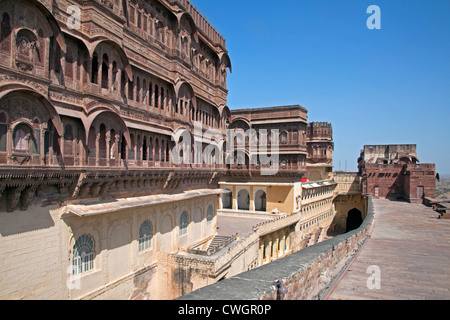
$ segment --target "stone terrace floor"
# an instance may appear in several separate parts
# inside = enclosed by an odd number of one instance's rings
[[[375,218],[370,237],[354,261],[328,297],[328,300],[373,300],[426,300],[430,299],[439,300],[450,300],[450,220],[441,220],[437,219],[438,214],[430,208],[417,204],[377,199],[374,203],[375,209]],[[380,283],[381,289],[369,290],[366,283],[371,274],[367,273],[368,267],[374,265],[379,266],[381,273]]]
[[[241,236],[252,232],[254,226],[272,219],[274,218],[269,216],[264,217],[253,216],[249,214],[248,216],[231,216],[223,215],[219,214],[217,218],[218,222],[217,221],[218,231],[218,235],[225,236],[231,236],[237,234]]]

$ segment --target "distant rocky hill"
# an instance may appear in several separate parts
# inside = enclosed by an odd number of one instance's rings
[[[439,200],[450,199],[450,175],[440,175],[440,181],[436,182],[436,198]]]

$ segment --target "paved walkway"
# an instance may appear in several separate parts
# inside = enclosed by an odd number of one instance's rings
[[[450,220],[440,220],[436,218],[438,214],[431,209],[422,205],[380,199],[374,200],[375,208],[375,222],[370,237],[359,254],[329,296],[328,300],[355,300],[359,299],[406,300],[422,300],[426,299],[445,300],[450,299]],[[378,266],[380,271],[380,289],[369,290],[367,283],[371,274],[367,273],[369,266]],[[371,279],[369,285],[376,284]]]
[[[218,235],[225,236],[231,236],[236,234],[243,235],[247,234],[252,232],[252,228],[257,225],[263,222],[270,220],[272,218],[252,216],[250,214],[249,217],[234,216],[218,215],[217,217]]]

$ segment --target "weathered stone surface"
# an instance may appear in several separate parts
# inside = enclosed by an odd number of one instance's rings
[[[342,279],[330,295],[329,299],[343,299],[347,300],[368,299],[399,300],[426,299],[450,299],[450,277],[448,273],[450,245],[450,221],[437,219],[438,214],[430,208],[417,204],[379,199],[374,201],[375,205],[375,221],[373,231],[363,249]],[[367,268],[373,265],[380,266],[381,276],[381,290],[369,290],[367,286],[367,279],[371,276],[367,272]]]

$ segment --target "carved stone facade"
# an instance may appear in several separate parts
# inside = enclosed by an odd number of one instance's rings
[[[206,185],[220,176],[220,168],[214,173],[202,173],[203,167],[189,176],[174,172],[171,156],[173,145],[171,134],[180,128],[192,129],[195,121],[201,122],[204,129],[214,128],[224,133],[229,113],[226,103],[226,73],[231,67],[223,39],[188,1],[1,1],[0,60],[0,165],[15,168],[14,172],[25,170],[32,176],[28,167],[54,171],[84,169],[89,177],[85,179],[74,178],[64,183],[74,192],[65,194],[62,199],[80,198],[115,197],[121,189],[131,192],[144,187],[157,190],[176,189],[189,179],[200,185]],[[80,25],[77,30],[70,27],[70,4],[80,7]],[[21,192],[8,190],[14,187],[3,182],[3,192],[12,195]],[[16,201],[11,200],[9,210],[14,210]],[[145,172],[130,174],[130,168]],[[148,167],[153,169],[149,178]]]
[[[318,211],[301,223],[301,180],[307,172],[308,154],[308,135],[307,110],[300,106],[231,111],[227,106],[227,74],[232,69],[224,39],[188,0],[5,0],[0,2],[0,254],[4,262],[0,266],[0,299],[169,299],[221,278],[228,267],[237,272],[265,263],[307,245],[310,235],[329,225],[334,214],[330,201],[324,199]],[[211,261],[201,256],[182,256],[213,239],[217,233],[217,212],[224,198],[219,182],[252,182],[252,209],[266,211],[263,199],[264,190],[270,183],[297,184],[282,191],[289,217],[257,228],[258,232]],[[227,128],[265,130],[280,129],[280,151],[276,162],[277,172],[269,178],[261,173],[262,164],[244,157],[243,162],[230,166],[212,161],[219,156],[230,159],[236,155],[227,153]],[[186,129],[192,138],[191,151],[182,155],[193,164],[176,164],[174,151],[175,143],[171,138]],[[211,140],[218,145],[218,151],[209,157],[200,157]],[[255,256],[245,258],[242,252],[253,246]],[[324,234],[317,234],[310,242],[316,242]],[[195,266],[200,270],[198,275],[192,274]]]
[[[313,181],[330,179],[332,178],[333,156],[334,147],[332,125],[326,122],[312,122],[308,123],[307,134],[307,140],[308,156],[307,158],[308,180]]]
[[[224,140],[230,112],[227,106],[226,78],[231,66],[224,39],[187,0],[36,1],[0,1],[0,200],[1,222],[0,253],[7,263],[1,265],[2,279],[0,296],[11,298],[148,298],[153,299],[174,297],[178,288],[168,289],[165,296],[159,294],[171,279],[168,255],[207,240],[216,234],[218,182],[226,173],[226,167],[209,162],[198,164],[174,164],[172,152],[173,147],[172,134],[185,129],[193,134],[192,157],[204,147],[203,135],[194,135],[194,123],[199,124],[202,131],[213,129]],[[47,248],[46,241],[30,241],[43,233],[54,242]],[[45,247],[46,256],[29,263],[28,259]],[[72,277],[81,287],[65,285]],[[49,274],[60,274],[59,281],[49,280]],[[9,256],[14,248],[19,260]],[[50,281],[48,287],[39,284],[46,279]],[[117,258],[123,254],[127,257],[123,261]]]
[[[420,163],[416,151],[416,145],[366,145],[362,151],[358,161],[359,173],[361,177],[362,191],[363,195],[371,195],[377,198],[379,197],[391,199],[404,199],[413,202],[423,203],[424,197],[434,199],[436,194],[436,179],[435,164]]]

